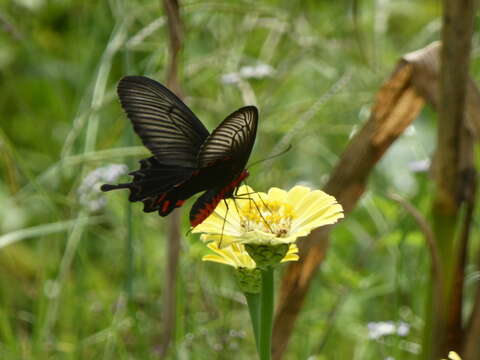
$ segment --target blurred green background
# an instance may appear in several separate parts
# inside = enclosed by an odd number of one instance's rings
[[[133,171],[145,152],[121,110],[114,87],[124,74],[144,74],[165,83],[168,58],[168,35],[161,1],[2,0],[0,10],[0,359],[155,359],[162,329],[161,312],[165,262],[165,219],[142,212],[142,204],[128,205],[126,192],[99,194],[97,186],[122,168],[111,164],[126,164]],[[259,130],[251,162],[293,144],[291,152],[251,169],[250,184],[260,191],[273,186],[288,188],[299,182],[320,189],[354,131],[367,119],[376,92],[402,55],[440,39],[441,9],[437,0],[245,1],[183,1],[184,45],[179,75],[186,102],[210,130],[228,114],[248,102],[256,102],[260,110]],[[429,260],[422,235],[412,218],[386,195],[395,192],[408,199],[428,217],[432,187],[425,165],[434,150],[436,113],[427,108],[380,162],[357,209],[334,229],[329,253],[310,292],[287,353],[287,359],[419,359],[426,289],[429,278]],[[243,297],[236,288],[230,269],[200,260],[207,250],[195,235],[187,235],[183,244],[178,292],[177,324],[172,359],[254,359],[255,349]],[[472,74],[478,78],[480,69],[477,33],[473,41]],[[476,276],[472,269],[467,275],[467,296]],[[379,324],[391,329],[390,334],[375,334]],[[188,230],[186,213],[184,208],[182,234]],[[474,248],[478,250],[478,230],[474,230]]]

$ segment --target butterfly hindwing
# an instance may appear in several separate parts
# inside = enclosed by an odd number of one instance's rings
[[[218,189],[210,189],[200,196],[195,202],[191,209],[189,217],[190,222],[191,226],[195,227],[204,221],[215,209],[218,204],[224,197]]]
[[[164,217],[171,213],[174,209],[180,207],[184,204],[185,201],[180,194],[182,192],[173,190],[165,193],[160,194],[160,195],[143,200],[144,206],[143,212],[149,212],[158,211],[160,216]]]
[[[129,174],[134,177],[131,188],[130,201],[142,201],[147,198],[163,193],[167,192],[176,186],[178,186],[183,183],[191,177],[195,169],[166,165],[164,165],[158,162],[155,157],[140,160],[141,168]]]
[[[122,105],[136,132],[140,137],[145,145],[162,164],[173,165],[188,167],[195,167],[197,163],[197,157],[200,148],[209,134],[206,128],[187,106],[174,94],[160,83],[143,76],[129,76],[122,78],[118,86],[118,94]]]
[[[144,202],[145,206],[146,212],[154,211],[158,206],[159,198],[170,191],[175,188],[183,188],[180,186],[191,178],[195,172],[194,169],[161,164],[157,161],[155,157],[151,157],[140,161],[141,167],[140,169],[130,173],[133,178],[132,183],[127,183],[115,185],[104,184],[101,188],[102,191],[108,191],[117,189],[128,188],[130,191],[129,201],[133,202],[140,201]]]

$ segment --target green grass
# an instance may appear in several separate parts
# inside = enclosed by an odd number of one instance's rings
[[[80,204],[77,189],[90,171],[110,163],[124,163],[135,169],[137,160],[146,154],[122,113],[115,94],[116,83],[125,74],[145,74],[164,82],[168,53],[167,33],[160,1],[74,1],[52,2],[15,0],[4,5],[0,13],[11,31],[0,36],[0,235],[0,359],[154,359],[162,330],[161,313],[165,259],[165,220],[156,215],[142,213],[140,203],[129,207],[126,193],[108,193],[106,207],[94,212]],[[253,161],[293,144],[291,152],[252,169],[249,184],[262,191],[272,186],[287,188],[301,181],[321,188],[352,133],[365,120],[377,90],[400,56],[439,38],[440,8],[436,1],[357,1],[357,13],[351,1],[235,1],[227,2],[186,1],[181,15],[186,27],[180,77],[187,103],[210,130],[253,94],[261,113]],[[390,191],[402,194],[428,217],[432,189],[428,175],[410,173],[408,162],[428,158],[433,150],[435,114],[427,109],[416,122],[415,131],[395,144],[370,179],[368,191],[356,210],[334,230],[329,254],[310,291],[289,349],[288,359],[415,359],[421,339],[429,263],[422,236],[414,221],[386,196]],[[244,300],[235,286],[230,270],[200,260],[206,247],[190,234],[183,243],[178,290],[177,329],[171,359],[253,359],[255,348]],[[276,70],[271,77],[250,80],[241,87],[221,83],[221,76],[257,62],[267,63]],[[371,321],[404,321],[411,326],[407,337],[389,336],[378,341],[367,338],[367,324]],[[478,77],[478,50],[473,56],[474,77]],[[188,229],[185,210],[182,234]],[[475,240],[473,248],[479,250],[477,230]]]

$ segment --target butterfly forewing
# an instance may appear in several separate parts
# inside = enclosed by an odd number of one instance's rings
[[[145,145],[162,164],[190,167],[196,167],[199,150],[209,134],[206,128],[192,112],[176,95],[159,83],[151,79],[140,76],[127,76],[122,79],[118,86],[118,93],[122,105],[133,125],[136,132],[140,137]]]
[[[231,161],[239,172],[244,168],[249,157],[255,140],[257,128],[258,116],[258,110],[253,106],[246,106],[229,115],[212,133],[205,141],[198,156],[198,163],[200,168],[208,167],[219,161]]]

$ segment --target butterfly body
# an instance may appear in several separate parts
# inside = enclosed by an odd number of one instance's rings
[[[158,211],[160,216],[166,216],[174,209],[183,205],[187,199],[200,192],[205,191],[193,205],[190,214],[190,222],[193,227],[200,224],[214,209],[221,200],[233,196],[234,191],[249,174],[245,168],[255,140],[258,117],[258,110],[253,106],[246,106],[232,113],[210,134],[189,108],[169,90],[159,83],[149,78],[138,76],[128,76],[121,80],[118,87],[118,92],[122,106],[133,124],[134,130],[154,156],[140,161],[140,169],[129,174],[133,176],[132,183],[102,186],[103,191],[126,188],[130,190],[130,201],[143,201],[145,212]]]

